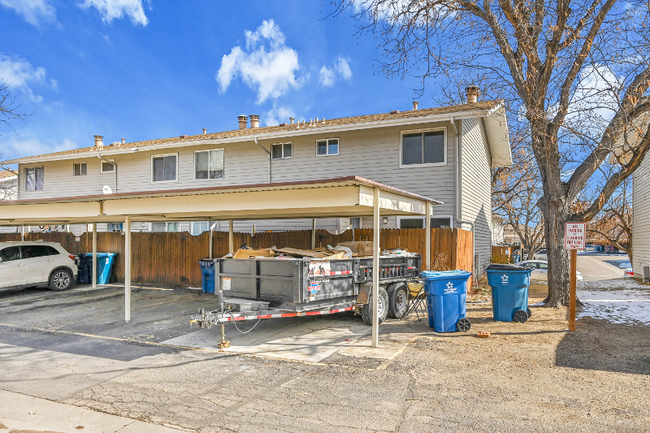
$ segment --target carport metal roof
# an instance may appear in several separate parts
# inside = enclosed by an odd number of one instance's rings
[[[425,203],[437,204],[441,202],[356,176],[339,178],[310,181],[228,186],[197,189],[186,189],[58,198],[21,200],[0,202],[0,225],[29,225],[110,222],[123,221],[127,215],[133,221],[231,220],[258,219],[348,217],[373,216],[373,192],[375,188],[381,190],[380,207],[382,216],[425,215]]]
[[[124,221],[125,245],[125,321],[129,322],[131,318],[131,222],[136,221],[230,220],[230,245],[233,250],[232,220],[255,219],[312,218],[373,216],[373,227],[379,227],[380,216],[419,215],[430,215],[430,206],[441,202],[356,176],[309,181],[230,186],[196,189],[173,190],[43,199],[23,200],[0,202],[0,225],[29,225],[91,223]],[[379,230],[374,230],[373,246],[373,310],[378,312],[379,262]],[[430,249],[431,241],[430,218],[424,218],[426,242],[426,270],[430,265]],[[373,347],[378,347],[378,318],[376,313],[373,317],[372,342]],[[96,280],[96,230],[93,230],[93,286]]]

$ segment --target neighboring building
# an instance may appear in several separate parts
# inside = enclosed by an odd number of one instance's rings
[[[501,245],[505,243],[504,231],[506,224],[504,218],[497,215],[492,215],[492,245]]]
[[[23,200],[56,197],[67,197],[122,193],[147,193],[162,191],[317,180],[355,175],[444,202],[433,207],[432,227],[457,227],[475,230],[475,259],[479,273],[489,264],[492,244],[491,167],[511,165],[511,158],[505,109],[499,100],[444,107],[327,120],[321,119],[259,128],[259,116],[250,116],[250,127],[247,116],[239,116],[239,129],[224,132],[129,143],[103,145],[102,136],[95,136],[95,146],[51,154],[18,159],[4,162],[18,165],[19,178],[18,199]],[[288,220],[235,221],[235,231],[258,231],[312,229],[312,220]],[[317,227],[335,232],[354,227],[372,227],[372,218],[330,218],[317,220]],[[197,233],[208,228],[208,222],[182,223],[143,223],[141,229],[153,231],[186,230]],[[382,219],[382,228],[424,227],[424,218],[392,217]],[[228,222],[222,222],[216,230],[228,230]]]
[[[0,200],[15,200],[17,197],[17,189],[18,177],[17,172],[13,171],[9,171],[0,169]]]
[[[650,158],[646,155],[643,161],[634,173],[633,178],[632,203],[633,214],[632,223],[632,265],[633,271],[636,277],[643,277],[643,266],[650,266]]]

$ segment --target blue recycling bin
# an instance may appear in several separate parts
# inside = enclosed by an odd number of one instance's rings
[[[419,278],[423,278],[428,307],[429,325],[436,332],[442,333],[460,331],[467,331],[471,328],[471,323],[466,317],[466,304],[467,282],[472,273],[461,270],[455,270],[453,271],[426,271],[421,273]]]
[[[493,316],[494,320],[509,322],[516,321],[522,323],[526,322],[531,315],[531,311],[528,307],[528,293],[530,281],[531,269],[520,266],[493,264],[487,267],[488,283],[492,290],[492,298]]]
[[[214,294],[215,292],[215,285],[214,281],[215,277],[215,263],[213,259],[200,259],[199,262],[201,270],[202,276],[202,292]]]
[[[116,254],[117,253],[97,253],[97,284],[106,284],[110,282],[110,278],[112,274],[112,269]],[[78,269],[77,282],[81,284],[92,284],[92,265],[93,257],[92,253],[82,253],[78,255]]]

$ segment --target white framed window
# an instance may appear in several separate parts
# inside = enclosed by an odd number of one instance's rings
[[[360,229],[361,227],[361,218],[357,217],[353,218],[350,218],[349,221],[351,230],[352,229]]]
[[[282,143],[278,144],[272,144],[271,149],[271,155],[272,159],[288,159],[293,157],[293,143]]]
[[[209,150],[195,151],[194,156],[194,179],[224,179],[224,149],[213,149]]]
[[[44,167],[33,167],[25,169],[25,190],[28,191],[43,190],[44,178]]]
[[[107,232],[121,232],[123,229],[123,223],[107,223],[107,229],[106,227]]]
[[[398,217],[398,228],[425,228],[425,222],[424,217]],[[453,221],[452,217],[448,216],[431,216],[431,228],[453,228]]]
[[[447,149],[446,128],[440,128],[438,129],[402,131],[400,143],[400,167],[408,166],[439,165],[447,165]]]
[[[87,165],[84,161],[83,163],[74,163],[73,166],[73,176],[86,176],[87,174]]]
[[[102,159],[101,166],[101,173],[113,173],[115,170],[115,163],[114,165],[115,160],[103,161]]]
[[[178,178],[177,176],[178,170],[178,153],[173,154],[157,155],[152,156],[151,161],[151,174],[152,172],[151,181],[154,182],[176,182]]]
[[[316,156],[322,156],[339,155],[339,138],[332,138],[328,139],[316,140]]]
[[[154,232],[179,232],[180,230],[180,223],[178,222],[153,222],[151,228],[153,233]]]
[[[204,232],[208,231],[209,229],[209,222],[205,221],[200,221],[202,222],[192,222],[191,225],[191,234],[195,236],[197,236]]]

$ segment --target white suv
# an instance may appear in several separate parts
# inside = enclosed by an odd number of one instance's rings
[[[78,269],[74,261],[74,256],[69,254],[59,243],[35,241],[37,242],[26,242],[0,242],[0,289],[4,289],[33,286],[42,287],[48,287],[52,290],[61,291],[69,289],[74,286]]]

